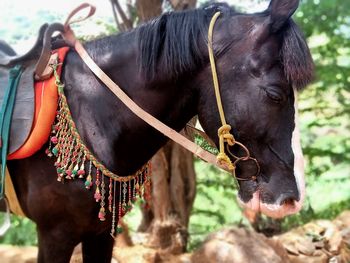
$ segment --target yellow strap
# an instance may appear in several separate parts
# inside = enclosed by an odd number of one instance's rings
[[[216,68],[213,50],[213,40],[212,42],[213,36],[213,31],[215,23],[220,15],[220,12],[216,12],[212,18],[209,26],[208,33],[208,46],[209,56],[212,73],[215,92],[217,103],[218,108],[222,124],[222,125],[226,125],[226,120],[224,114],[221,98],[220,94],[219,85]]]
[[[216,99],[221,121],[222,125],[218,130],[219,144],[219,153],[217,157],[217,161],[222,164],[226,164],[232,172],[235,168],[230,159],[225,152],[225,148],[224,143],[228,143],[229,146],[234,146],[235,142],[234,136],[230,132],[231,126],[226,123],[226,121],[222,103],[221,98],[218,78],[216,68],[213,49],[213,31],[215,23],[220,15],[220,12],[216,12],[212,18],[209,25],[208,34],[208,49],[211,68]]]
[[[9,203],[9,206],[12,213],[19,216],[26,217],[19,203],[10,175],[7,168],[6,167],[5,184],[5,195]]]

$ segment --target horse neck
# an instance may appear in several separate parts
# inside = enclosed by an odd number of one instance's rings
[[[111,170],[121,175],[125,175],[133,173],[149,160],[162,145],[168,140],[142,120],[132,113],[106,87],[102,85],[77,56],[76,53],[71,52],[67,57],[66,64],[63,74],[63,79],[66,84],[65,91],[74,121],[83,140],[92,153]],[[181,130],[190,118],[195,115],[195,105],[190,88],[186,87],[186,81],[180,78],[175,82],[170,80],[166,81],[162,77],[162,83],[155,82],[150,83],[145,81],[138,69],[137,61],[138,49],[135,37],[131,32],[114,38],[98,41],[87,45],[87,50],[101,67],[134,101],[151,114],[174,129]]]

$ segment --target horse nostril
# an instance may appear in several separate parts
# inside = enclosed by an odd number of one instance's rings
[[[287,199],[283,201],[282,201],[280,205],[284,205],[293,206],[294,204],[295,199],[291,198],[289,198]]]
[[[298,199],[294,194],[282,194],[282,196],[281,196],[279,204],[282,206],[285,205],[289,206],[293,206],[294,204]]]

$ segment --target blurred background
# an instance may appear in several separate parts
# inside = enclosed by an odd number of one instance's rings
[[[242,227],[263,233],[269,237],[279,235],[318,219],[333,220],[341,213],[350,209],[350,1],[338,0],[303,0],[294,18],[306,36],[316,65],[316,80],[299,94],[299,104],[302,145],[306,161],[307,198],[303,209],[300,213],[280,220],[272,220],[259,215],[245,214],[239,207],[236,200],[237,190],[232,177],[184,153],[174,145],[168,145],[152,160],[159,168],[155,173],[166,178],[165,182],[159,182],[158,187],[175,187],[180,178],[181,184],[186,186],[184,193],[190,192],[185,201],[178,200],[171,192],[166,196],[158,190],[154,190],[154,198],[168,201],[163,211],[158,211],[154,206],[149,207],[141,203],[123,220],[133,241],[139,232],[147,233],[147,242],[154,247],[160,246],[159,232],[165,221],[175,221],[175,225],[181,228],[181,235],[180,249],[169,249],[170,253],[191,252],[199,248],[209,234],[225,227]],[[92,19],[75,26],[76,34],[86,40],[131,29],[144,22],[166,11],[181,10],[200,6],[209,1],[183,0],[151,0],[147,1],[137,0],[96,0],[89,2],[97,6],[97,13]],[[0,5],[0,38],[14,46],[18,53],[24,53],[34,40],[40,25],[46,22],[64,22],[68,12],[82,2],[77,0],[63,1],[41,1],[1,0]],[[30,220],[12,216],[12,226],[5,236],[0,238],[0,243],[24,246],[35,246],[37,242],[35,227]],[[239,1],[225,1],[242,12],[255,12],[263,10],[268,6],[268,1],[251,0]],[[188,134],[194,137],[197,143],[209,147],[200,136]],[[184,161],[178,158],[185,155]]]

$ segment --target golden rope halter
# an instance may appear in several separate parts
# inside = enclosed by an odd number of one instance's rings
[[[217,162],[221,164],[225,164],[231,172],[235,169],[235,168],[230,159],[225,152],[225,142],[230,146],[234,146],[235,142],[234,136],[230,132],[231,126],[226,123],[226,121],[221,99],[218,79],[215,62],[213,51],[213,45],[212,41],[213,37],[213,31],[215,23],[220,15],[220,12],[216,12],[210,22],[208,33],[208,47],[210,63],[212,72],[215,94],[218,108],[222,125],[218,130],[219,142],[219,153],[217,156]]]
[[[213,82],[217,104],[219,112],[222,125],[218,130],[219,144],[219,153],[217,156],[217,162],[220,164],[226,165],[229,170],[232,171],[233,175],[239,180],[256,180],[256,176],[260,173],[260,167],[256,159],[251,157],[248,149],[241,143],[235,140],[234,136],[231,133],[231,127],[226,121],[222,103],[221,98],[218,78],[216,68],[213,49],[213,31],[215,23],[220,15],[220,12],[216,12],[212,18],[209,25],[208,34],[208,49],[211,68],[212,72]],[[247,161],[249,160],[253,161],[257,167],[257,173],[249,179],[240,178],[236,176],[235,172],[236,164],[240,161]],[[247,156],[239,157],[231,153],[229,147],[235,145],[235,144],[239,145],[245,152]],[[225,143],[227,143],[227,151],[236,161],[232,162],[229,156],[225,152]]]

